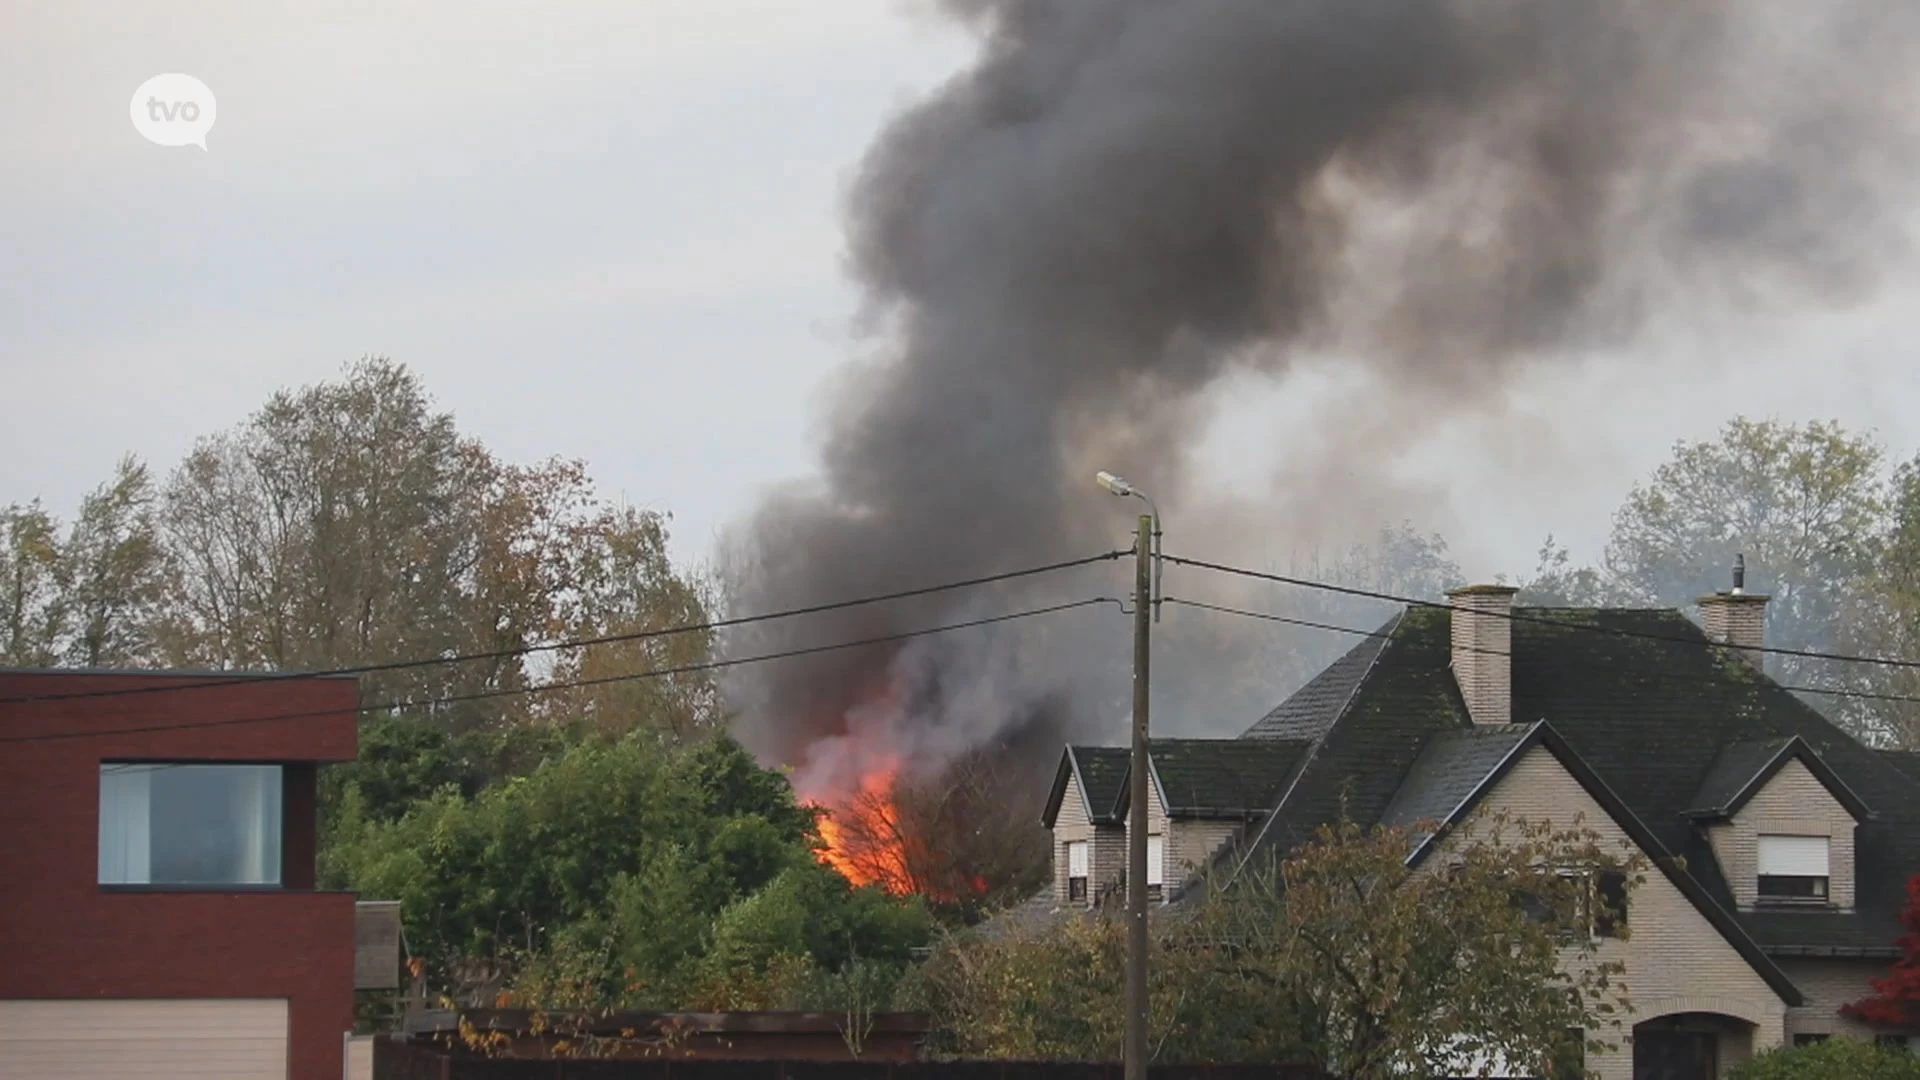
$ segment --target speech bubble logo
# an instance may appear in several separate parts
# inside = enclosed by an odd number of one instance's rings
[[[129,114],[134,128],[149,141],[164,146],[197,146],[206,151],[206,136],[216,120],[216,103],[212,91],[197,78],[185,74],[169,73],[154,76],[141,84],[130,101]]]

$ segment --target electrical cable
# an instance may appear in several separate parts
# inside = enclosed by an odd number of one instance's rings
[[[1391,636],[1388,632],[1322,623],[1174,597],[1163,597],[1165,603],[1290,625],[1373,638]],[[1818,687],[1777,682],[1773,685],[1788,691],[1845,698],[1920,703],[1920,696]],[[1709,685],[1723,685],[1723,681],[1669,672],[1648,672],[1643,674],[1657,679]],[[1455,650],[1481,655],[1512,657],[1511,653],[1498,650],[1455,645]],[[1566,624],[1552,622],[1556,627]]]
[[[1487,617],[1679,645],[1910,669],[1920,669],[1920,660],[1892,657],[1875,657],[1841,653],[1762,646],[1748,646],[1613,627],[1551,619],[1510,610],[1506,612],[1475,612]],[[1345,595],[1441,610],[1456,610],[1454,604],[1264,572],[1223,564],[1168,555],[1162,557],[1173,564]]]
[[[693,673],[886,643],[1051,614],[1107,603],[1121,603],[1113,597],[1095,597],[922,629],[751,656],[520,687],[473,692],[417,701],[390,702],[351,709],[332,708],[234,718],[76,731],[0,736],[0,744],[67,740],[159,731],[188,730],[339,715],[346,712],[358,713],[419,708],[500,697],[528,694]]]
[[[755,615],[730,617],[701,623],[536,644],[505,649],[448,656],[392,661],[313,671],[269,671],[206,679],[201,681],[0,698],[0,704],[10,704],[115,697],[235,685],[251,685],[274,679],[309,679],[368,674],[485,660],[508,659],[524,655],[724,629],[766,621],[809,615],[969,588],[1069,569],[1132,554],[1129,549],[1006,572],[834,602],[816,604]]]

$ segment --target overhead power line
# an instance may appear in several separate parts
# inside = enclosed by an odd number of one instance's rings
[[[1528,614],[1524,611],[1491,612],[1476,610],[1475,615],[1574,630],[1695,647],[1794,657],[1908,669],[1920,669],[1920,660],[1894,657],[1881,657],[1767,646],[1747,646],[1587,623],[1571,622]],[[1206,561],[1165,555],[1166,561],[1174,564],[1315,590],[1434,609],[1455,610],[1454,606],[1444,602],[1277,574]]]
[[[572,639],[488,651],[382,662],[320,670],[254,672],[194,681],[0,698],[0,705],[137,695],[236,685],[251,685],[274,679],[307,679],[369,674],[488,660],[496,660],[607,644],[647,640],[689,633],[715,631],[766,621],[810,615],[970,588],[1061,571],[1132,554],[1128,549],[1005,572],[855,598],[769,612],[647,630]]]
[[[1165,603],[1254,619],[1369,638],[1390,637],[1390,631],[1364,629],[1300,619],[1170,596],[1162,598]],[[1920,696],[1801,685],[1776,682],[1776,686],[1783,690],[1842,698],[1920,703]],[[1642,673],[1638,676],[1699,685],[1725,685],[1724,681],[1673,672],[1652,671]],[[1455,650],[1481,655],[1512,657],[1512,652],[1471,646],[1453,646]],[[1555,626],[1566,625],[1555,621]]]
[[[1112,597],[1096,597],[926,628],[743,657],[526,686],[465,693],[415,701],[399,701],[359,706],[352,710],[320,709],[218,719],[88,730],[0,736],[0,744],[57,741],[160,731],[188,730],[334,716],[350,710],[357,713],[420,708],[500,697],[530,694],[679,675],[889,643],[1111,603],[1119,606],[1121,601]]]

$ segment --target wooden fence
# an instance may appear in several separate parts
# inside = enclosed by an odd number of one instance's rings
[[[1119,1064],[990,1062],[937,1062],[887,1063],[696,1060],[618,1060],[492,1059],[455,1056],[433,1048],[383,1039],[375,1043],[375,1080],[1123,1080]],[[1332,1080],[1311,1065],[1194,1065],[1190,1066],[1155,1066],[1149,1071],[1153,1080]]]

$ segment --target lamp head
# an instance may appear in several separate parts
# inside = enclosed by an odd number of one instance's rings
[[[1096,474],[1096,480],[1102,488],[1114,495],[1123,497],[1136,494],[1136,490],[1125,480],[1107,471],[1101,471]]]

